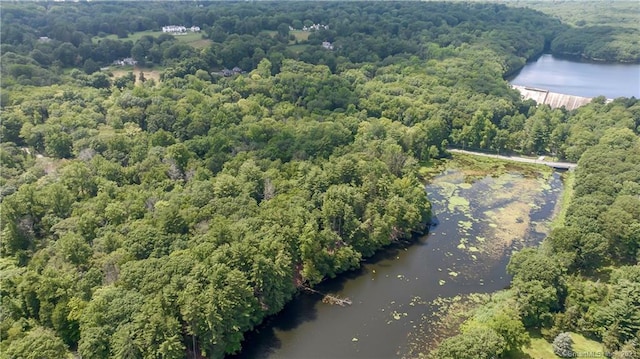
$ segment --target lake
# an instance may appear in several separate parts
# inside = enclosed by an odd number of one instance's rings
[[[633,97],[640,98],[640,64],[615,64],[584,62],[578,62],[554,57],[549,54],[541,55],[536,61],[529,63],[510,80],[511,84],[543,89],[559,93],[585,97],[605,96],[606,98]]]
[[[454,160],[446,170],[434,178],[426,188],[427,194],[432,203],[435,223],[428,234],[411,243],[399,244],[382,251],[365,262],[361,268],[324,282],[316,287],[318,291],[351,298],[352,306],[342,307],[323,303],[321,294],[302,293],[295,298],[278,314],[269,318],[253,332],[247,334],[242,351],[236,358],[371,358],[416,357],[418,353],[427,351],[437,339],[446,336],[446,329],[442,325],[441,308],[457,298],[463,300],[473,293],[489,293],[505,288],[511,280],[504,269],[513,250],[539,243],[548,231],[548,225],[563,187],[560,174],[555,172],[523,174],[519,171],[507,171],[498,176],[478,175],[478,171],[457,167]]]

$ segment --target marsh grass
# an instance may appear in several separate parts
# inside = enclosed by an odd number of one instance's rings
[[[447,166],[448,160],[431,159],[427,161],[421,161],[420,166],[418,172],[423,181],[429,181],[439,175],[444,171]]]
[[[432,316],[423,315],[419,324],[418,329],[410,334],[410,345],[408,349],[407,357],[413,358],[420,357],[426,357],[425,354],[436,348],[439,343],[443,340],[459,333],[461,324],[471,317],[476,309],[487,303],[491,296],[487,294],[470,293],[472,294],[460,295],[454,297],[444,298],[438,298],[427,305],[433,307]]]
[[[525,177],[540,177],[547,178],[552,174],[553,169],[547,166],[523,163],[507,161],[493,158],[461,154],[456,153],[452,158],[449,165],[459,169],[465,174],[465,182],[470,183],[478,179],[484,178],[486,176],[498,177],[506,173],[517,172],[521,174]]]

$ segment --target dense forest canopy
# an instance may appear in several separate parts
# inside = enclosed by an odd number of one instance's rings
[[[551,155],[574,162],[594,155],[591,146],[614,146],[622,157],[635,148],[640,124],[640,103],[632,98],[605,103],[602,97],[573,112],[524,102],[503,78],[574,30],[543,13],[493,4],[435,3],[65,3],[2,3],[2,96],[0,160],[1,226],[2,231],[0,353],[8,358],[64,357],[72,350],[87,358],[136,357],[154,358],[217,357],[239,351],[244,333],[281,308],[303,286],[309,286],[353,268],[384,246],[423,231],[431,216],[419,171],[421,163],[447,156],[448,145],[496,151]],[[561,269],[579,270],[596,255],[601,263],[636,265],[640,243],[632,220],[614,235],[579,217],[576,209],[566,220],[580,230],[553,247],[563,258]],[[631,169],[614,178],[591,176],[591,167],[580,165],[576,201],[589,185],[613,188],[593,200],[582,199],[593,217],[614,203],[637,222],[638,173]],[[112,62],[129,57],[161,73],[159,79],[148,79],[129,68],[115,77]],[[196,46],[183,36],[159,32],[165,25],[197,26],[202,29]],[[623,346],[638,332],[632,317],[610,336]],[[518,312],[526,325],[550,325],[550,316]],[[567,291],[550,298],[549,311],[561,312]],[[580,241],[594,241],[591,252],[570,253]],[[568,280],[555,274],[530,291]],[[589,328],[603,337],[609,322],[603,319]],[[611,286],[636,272],[611,275]],[[606,238],[607,252],[600,251],[598,236]],[[316,31],[300,30],[315,24],[324,25]],[[632,151],[625,163],[638,164]]]
[[[570,29],[553,40],[551,50],[554,55],[569,56],[598,61],[637,62],[639,58],[640,29],[638,25],[640,21],[640,12],[637,7],[637,3],[632,1],[583,1],[578,4],[574,1],[534,1],[508,0],[504,3],[518,7],[527,7],[544,12],[561,20],[565,23],[571,25]]]
[[[463,43],[480,45],[496,50],[505,73],[514,71],[550,44],[553,36],[563,28],[559,21],[551,19],[540,13],[496,5],[447,5],[439,3],[424,5],[415,3],[387,4],[372,3],[353,5],[345,3],[231,3],[206,5],[195,3],[187,5],[169,2],[152,5],[145,2],[128,4],[126,10],[116,3],[78,4],[74,6],[51,3],[9,4],[3,6],[2,50],[6,73],[22,79],[21,83],[49,84],[59,82],[60,68],[77,67],[92,73],[116,60],[131,56],[141,64],[169,66],[180,75],[193,74],[199,69],[230,68],[237,66],[247,71],[255,68],[261,59],[268,58],[277,67],[283,58],[292,58],[315,64],[327,64],[334,72],[339,64],[376,62],[398,55],[415,55],[425,60],[437,56],[428,45],[432,43],[444,48],[457,47]],[[212,45],[202,49],[194,49],[177,40],[178,36],[163,34],[158,36],[146,35],[135,39],[127,35],[147,30],[160,31],[163,26],[176,25],[201,27],[203,37],[211,41]],[[305,46],[287,47],[290,40],[289,28],[301,29],[314,23],[328,26],[312,33],[303,42]],[[335,51],[324,51],[320,45],[324,41],[333,42]]]

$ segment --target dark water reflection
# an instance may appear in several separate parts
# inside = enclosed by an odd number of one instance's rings
[[[321,295],[301,293],[282,310],[246,336],[242,352],[234,358],[389,358],[405,356],[409,351],[411,337],[416,335],[433,306],[427,305],[436,299],[477,292],[486,293],[502,289],[510,283],[505,268],[512,251],[525,245],[535,244],[542,239],[546,230],[545,225],[552,216],[562,185],[559,174],[555,173],[549,178],[525,178],[518,174],[508,174],[495,178],[487,177],[468,184],[459,170],[447,170],[426,188],[438,223],[429,234],[410,244],[393,246],[367,260],[361,268],[322,283],[316,289],[325,293],[335,293],[342,297],[349,297],[354,303],[348,308],[321,303]]]

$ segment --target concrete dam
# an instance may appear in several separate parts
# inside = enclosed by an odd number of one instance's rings
[[[573,110],[591,102],[592,98],[583,97],[558,93],[552,92],[548,90],[529,87],[516,85],[512,85],[513,88],[519,91],[524,99],[530,99],[535,101],[539,104],[544,104],[548,105],[552,108],[559,108],[564,106],[568,110]],[[607,100],[608,102],[612,100]]]

